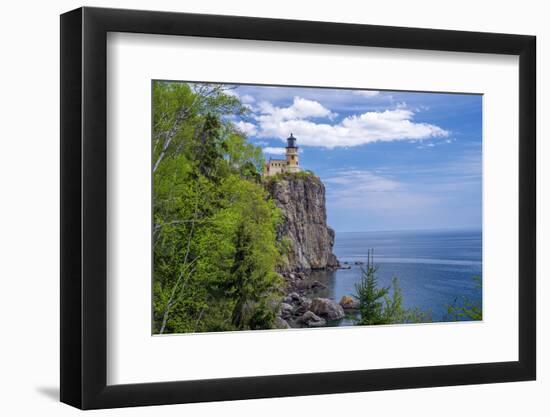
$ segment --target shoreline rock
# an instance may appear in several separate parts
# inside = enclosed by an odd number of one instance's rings
[[[359,301],[353,297],[349,295],[344,295],[341,299],[339,303],[345,311],[346,310],[354,310],[359,308]]]
[[[309,327],[321,327],[326,325],[326,320],[318,316],[314,313],[310,311],[308,311],[302,315],[298,320],[301,324],[304,324]]]
[[[291,327],[288,322],[280,317],[276,316],[274,325],[276,329],[290,329]]]
[[[345,314],[342,306],[334,301],[327,298],[321,298],[317,297],[312,299],[311,303],[310,310],[317,315],[332,320],[338,320],[344,318]]]
[[[343,307],[339,304],[331,299],[318,297],[310,298],[295,291],[286,295],[278,306],[277,313],[277,318],[275,324],[275,328],[287,328],[283,322],[287,323],[290,328],[311,327],[323,327],[327,325],[327,320],[339,320],[345,317],[345,313]]]

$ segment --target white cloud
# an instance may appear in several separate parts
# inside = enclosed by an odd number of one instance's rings
[[[278,155],[283,155],[286,153],[286,149],[283,147],[265,147],[264,149],[263,147],[263,152],[267,154]]]
[[[240,99],[240,97],[238,93],[232,88],[224,88],[223,91],[223,93],[230,96],[235,97]]]
[[[401,187],[401,183],[390,178],[377,175],[370,171],[360,170],[349,170],[336,173],[334,176],[324,179],[324,182],[330,185],[338,186],[339,190],[339,198],[350,197],[367,192],[384,192],[397,190]]]
[[[350,170],[337,172],[331,177],[322,179],[327,186],[327,200],[333,208],[337,208],[349,210],[350,208],[367,210],[386,215],[398,213],[403,216],[403,210],[410,214],[414,211],[421,213],[434,205],[438,200],[433,196],[411,191],[409,184],[403,183],[390,177],[384,176],[365,170]]]
[[[259,104],[259,110],[262,115],[258,116],[258,120],[268,122],[281,122],[298,119],[312,118],[331,117],[336,115],[326,108],[317,101],[305,99],[300,97],[294,97],[293,104],[288,107],[274,107],[271,103],[264,101]]]
[[[294,102],[290,107],[284,108],[274,107],[269,103],[263,102],[260,106],[261,115],[256,117],[259,125],[258,136],[285,139],[291,131],[297,137],[299,145],[316,146],[329,148],[340,147],[351,147],[378,141],[413,140],[421,140],[436,137],[447,137],[449,132],[437,126],[426,123],[417,123],[413,121],[414,112],[405,108],[401,105],[394,109],[379,112],[373,111],[347,117],[335,124],[323,123],[317,123],[306,119],[314,117],[328,117],[333,114],[319,103],[305,99],[295,98]]]
[[[455,140],[451,139],[444,139],[446,140],[434,142],[422,143],[415,148],[420,149],[422,149],[431,148],[442,145],[454,143],[452,142]]]
[[[240,99],[242,103],[246,104],[250,104],[255,102],[255,98],[253,96],[246,94],[242,96],[241,95]]]
[[[251,105],[255,102],[255,98],[251,95],[247,94],[241,95],[233,88],[224,88],[223,92],[227,95],[234,97],[240,100],[243,105],[251,109],[253,109]]]
[[[234,124],[237,128],[239,130],[243,133],[248,136],[252,136],[256,134],[257,132],[257,127],[253,123],[245,122],[241,120],[241,121],[234,123]]]
[[[371,90],[355,90],[354,89],[353,94],[365,97],[373,97],[379,95],[380,92],[379,91]]]

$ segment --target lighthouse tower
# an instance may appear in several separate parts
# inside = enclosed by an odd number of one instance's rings
[[[298,148],[296,145],[296,139],[291,132],[291,135],[287,138],[286,155],[286,161],[287,163],[286,172],[295,173],[300,171],[299,163]]]
[[[263,174],[264,177],[274,176],[279,174],[292,173],[296,173],[301,171],[299,164],[298,148],[296,145],[296,139],[291,132],[291,136],[287,138],[287,145],[285,149],[286,159],[274,159],[270,158],[264,165]]]

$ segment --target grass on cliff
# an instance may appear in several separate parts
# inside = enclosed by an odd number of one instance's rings
[[[296,173],[280,173],[273,176],[264,177],[264,182],[269,184],[272,183],[277,182],[281,180],[289,180],[304,179],[311,178],[319,181],[319,177],[315,175],[312,171],[308,170],[303,170],[305,171],[300,171]]]

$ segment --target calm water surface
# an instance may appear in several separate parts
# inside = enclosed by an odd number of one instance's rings
[[[336,271],[318,271],[313,273],[310,279],[322,282],[327,288],[314,291],[310,295],[330,298],[339,301],[342,296],[355,294],[355,283],[361,279],[361,267],[355,262],[366,262],[368,249],[374,249],[374,262],[378,266],[377,277],[379,286],[390,286],[393,277],[398,277],[403,294],[404,303],[406,308],[418,307],[422,310],[431,312],[433,321],[446,321],[447,306],[451,304],[461,305],[465,298],[472,300],[481,300],[481,291],[472,277],[482,275],[482,231],[386,231],[384,232],[336,232],[334,252],[341,263],[350,265],[352,269],[340,269]],[[349,321],[345,319],[335,325],[350,325]]]

